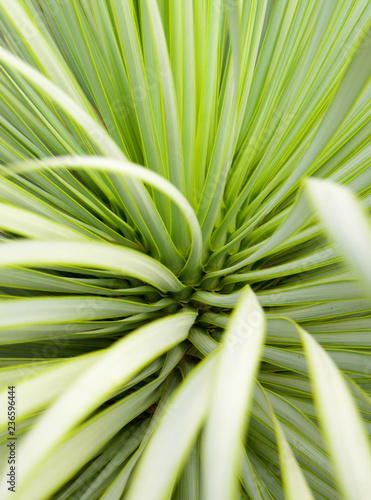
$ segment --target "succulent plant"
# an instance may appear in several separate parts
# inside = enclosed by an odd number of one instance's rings
[[[371,3],[363,0],[0,0],[0,352],[1,498],[24,500],[145,500],[249,500],[370,499],[371,486],[371,285],[369,212],[371,208]]]

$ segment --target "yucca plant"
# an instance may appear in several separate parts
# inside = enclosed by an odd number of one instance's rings
[[[371,210],[371,3],[363,0],[0,0],[1,43],[0,54],[0,351],[1,499],[253,500],[369,499],[371,494],[371,263],[371,239],[367,211]],[[16,408],[15,435],[9,412]],[[10,445],[16,457],[11,470]]]

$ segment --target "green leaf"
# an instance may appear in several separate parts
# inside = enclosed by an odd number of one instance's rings
[[[151,324],[122,339],[116,343],[76,380],[74,384],[57,400],[43,416],[29,434],[18,451],[19,461],[22,465],[20,472],[19,491],[25,491],[35,472],[51,455],[54,449],[65,437],[69,432],[102,403],[108,399],[115,391],[143,368],[148,363],[186,338],[189,330],[195,319],[195,314],[189,312],[170,317]],[[126,358],[125,364],[121,361]]]
[[[204,467],[204,495],[206,499],[217,499],[234,498],[237,488],[235,481],[235,472],[239,467],[239,455],[240,441],[244,439],[248,412],[253,396],[256,375],[263,346],[265,331],[263,312],[259,305],[253,292],[248,289],[241,297],[225,333],[221,347],[216,369],[209,415],[206,423],[204,439],[204,461],[208,465]]]
[[[206,417],[209,408],[210,386],[215,368],[216,357],[211,357],[199,366],[179,389],[167,406],[165,414],[146,447],[140,460],[127,495],[128,500],[150,497],[154,500],[159,500],[170,494],[180,467],[190,451],[197,435]]]
[[[306,190],[311,201],[315,207],[319,214],[321,219],[330,235],[338,244],[340,250],[344,255],[351,267],[355,269],[358,275],[368,282],[368,290],[371,290],[371,270],[369,264],[369,258],[371,247],[371,233],[370,224],[367,216],[363,214],[362,206],[349,189],[335,184],[331,182],[313,178],[306,181]]]
[[[50,241],[35,242],[21,241],[23,242],[8,243],[0,246],[0,268],[15,266],[45,267],[56,265],[91,267],[114,271],[126,276],[132,276],[149,283],[162,290],[177,292],[183,291],[184,287],[170,271],[152,258],[132,250],[114,245],[95,243],[56,242]]]

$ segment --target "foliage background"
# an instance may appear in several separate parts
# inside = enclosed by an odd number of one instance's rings
[[[7,472],[7,387],[15,384],[17,401],[17,494],[9,493],[3,473],[0,486],[4,499],[162,499],[367,499],[371,490],[370,407],[371,286],[369,213],[371,206],[370,132],[371,98],[371,4],[366,0],[0,0],[0,422],[1,460]]]

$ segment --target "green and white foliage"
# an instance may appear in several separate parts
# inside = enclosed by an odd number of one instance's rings
[[[370,499],[371,492],[371,230],[371,2],[361,0],[0,0],[0,452],[1,466],[0,495],[3,500],[240,500]],[[17,410],[17,482],[15,494],[7,486],[8,386],[15,386]]]

